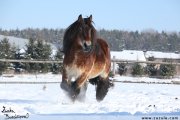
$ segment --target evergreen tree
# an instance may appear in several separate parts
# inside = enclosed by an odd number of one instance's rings
[[[18,62],[14,63],[15,72],[18,73],[22,72],[25,68],[26,63],[23,63]],[[16,49],[15,55],[15,59],[18,60],[25,59],[25,53],[20,50],[22,49],[18,49],[17,51]]]
[[[28,59],[32,59],[36,57],[35,54],[35,47],[36,49],[35,45],[35,41],[31,38],[30,37],[29,42],[26,46],[27,50],[26,51],[26,58]]]
[[[61,63],[53,63],[52,66],[51,70],[53,74],[63,73],[62,72],[63,68],[63,64]],[[58,49],[58,50],[55,56],[55,60],[57,60],[58,61],[63,59],[63,54],[61,50],[62,49]]]
[[[5,38],[1,41],[0,42],[0,59],[10,59],[11,55],[11,51],[10,47],[11,47],[9,42],[7,38]],[[0,62],[0,76],[4,70],[5,71],[10,64],[5,62]]]
[[[157,66],[156,68],[156,64],[147,64],[146,69],[145,69],[147,74],[150,76],[156,76],[158,71]],[[156,59],[154,57],[150,57],[149,56],[148,61],[154,61]]]
[[[140,75],[140,76],[144,74],[144,70],[142,66],[138,63],[135,63],[133,67],[132,68],[132,75],[137,76],[135,75]]]
[[[44,44],[42,40],[38,40],[36,45],[36,49],[37,59],[42,60],[49,60],[50,58],[51,53],[51,49],[50,45],[46,43]],[[39,72],[48,72],[50,68],[50,64],[44,63],[39,63],[38,66]]]
[[[166,78],[173,77],[176,73],[175,65],[169,64],[161,64],[160,67],[159,71],[160,69],[160,75]],[[165,59],[164,62],[172,62],[172,61]]]
[[[51,53],[51,49],[50,45],[46,43],[45,45],[42,40],[40,40],[34,41],[31,37],[29,41],[29,43],[25,46],[27,47],[26,54],[26,59],[37,60],[49,60],[50,58]],[[26,66],[26,70],[28,70],[30,72],[48,72],[50,68],[50,64],[44,63],[27,63]]]
[[[118,71],[120,75],[122,75],[126,73],[127,71],[126,63],[118,63]]]
[[[29,41],[29,42],[26,46],[25,60],[26,59],[30,59],[28,60],[36,59],[36,49],[34,48],[36,48],[34,39],[30,38]],[[35,72],[37,70],[36,67],[37,66],[36,63],[26,63],[25,65],[25,69],[29,72]]]

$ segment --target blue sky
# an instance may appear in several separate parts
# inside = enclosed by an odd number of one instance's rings
[[[180,31],[180,0],[87,0],[89,1],[81,0],[0,0],[0,28],[5,29],[14,29],[18,28],[21,29],[29,27],[34,28],[67,28],[70,24],[76,20],[79,14],[81,14],[85,17],[91,14],[93,15],[93,20],[95,24],[96,29],[103,29],[101,28],[112,30],[112,29],[127,30],[133,30],[133,31],[137,30],[141,31],[147,29],[154,29],[160,31],[164,30],[167,31]]]

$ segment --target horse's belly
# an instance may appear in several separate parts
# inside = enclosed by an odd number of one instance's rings
[[[100,75],[104,72],[105,66],[106,65],[94,65],[94,68],[93,66],[92,70],[89,75],[89,79],[94,78]]]

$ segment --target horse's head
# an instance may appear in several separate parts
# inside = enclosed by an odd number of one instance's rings
[[[67,51],[69,47],[71,47],[72,44],[76,44],[81,46],[84,52],[88,52],[92,50],[94,43],[95,45],[96,37],[96,31],[92,24],[92,15],[89,16],[91,17],[83,18],[82,19],[82,15],[79,15],[78,19],[72,24],[68,27],[65,33],[63,42],[64,52],[66,52]]]
[[[79,15],[78,20],[79,23],[80,21],[81,25],[79,28],[79,32],[78,37],[80,41],[78,42],[80,43],[82,47],[85,52],[89,52],[92,48],[94,44],[93,44],[95,40],[95,32],[96,32],[92,24],[92,15],[89,16],[91,17],[83,18],[82,19],[82,15]]]

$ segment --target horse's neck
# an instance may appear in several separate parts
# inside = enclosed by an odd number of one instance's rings
[[[83,50],[82,46],[77,44],[70,44],[72,45],[68,47],[70,48],[66,50],[65,54],[68,55],[69,55],[70,52],[72,55],[75,54],[75,53]]]

